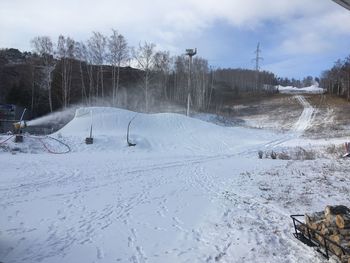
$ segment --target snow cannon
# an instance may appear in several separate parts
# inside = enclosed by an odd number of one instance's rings
[[[91,137],[86,137],[85,142],[85,143],[89,145],[89,144],[93,144],[93,138]]]
[[[21,122],[17,122],[13,123],[15,133],[18,134],[16,133],[20,133],[21,129],[22,129],[27,127],[27,123],[24,121],[19,121]]]
[[[90,127],[90,133],[89,137],[86,137],[85,142],[87,145],[92,144],[93,144],[92,129],[92,124]]]
[[[24,115],[26,111],[26,107],[23,111],[19,122],[17,122],[13,123],[14,128],[15,140],[16,143],[23,142],[23,138],[22,131],[23,128],[27,127],[27,125],[25,121],[23,119]]]
[[[23,128],[27,127],[27,126],[25,121],[21,121],[19,122],[13,123],[14,132],[15,136],[15,141],[16,143],[20,143],[23,142],[23,138],[22,131]]]

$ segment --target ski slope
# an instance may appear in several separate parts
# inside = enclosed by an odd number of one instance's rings
[[[75,118],[58,132],[57,131],[56,136],[63,137],[70,142],[74,152],[91,151],[133,152],[135,149],[127,147],[126,138],[127,127],[130,120],[133,119],[130,128],[130,140],[137,144],[137,152],[148,153],[165,153],[198,155],[199,154],[212,156],[243,153],[248,153],[270,141],[271,133],[263,130],[246,129],[241,127],[223,127],[207,122],[177,114],[168,113],[152,114],[148,114],[136,113],[124,110],[112,108],[82,108],[77,110]],[[87,146],[83,143],[85,138],[89,136],[91,124],[93,128],[93,136],[96,143],[92,145]]]
[[[292,238],[289,214],[311,208],[317,211],[322,207],[327,197],[317,195],[325,184],[318,182],[316,191],[310,181],[311,177],[302,176],[298,168],[283,161],[257,158],[257,150],[274,147],[273,141],[282,141],[286,139],[285,135],[262,130],[236,127],[224,127],[176,114],[137,114],[131,126],[131,140],[136,143],[136,147],[126,147],[126,126],[136,113],[115,108],[80,108],[70,123],[53,135],[71,146],[73,152],[63,155],[50,155],[38,147],[33,153],[12,155],[0,152],[2,171],[0,178],[0,261],[5,263],[24,262],[73,262],[281,262],[322,262],[322,258]],[[91,122],[93,126],[94,145],[85,145],[84,140],[89,134]],[[331,200],[335,202],[345,197],[339,193]],[[299,127],[304,127],[309,118],[303,117]],[[304,190],[298,186],[308,187],[310,193],[304,196]],[[29,140],[29,144],[22,147],[34,146],[35,142]]]

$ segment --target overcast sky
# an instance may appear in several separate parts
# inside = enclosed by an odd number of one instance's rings
[[[254,51],[258,42],[261,42],[263,60],[260,68],[274,72],[277,76],[300,78],[307,75],[318,76],[322,71],[331,67],[338,58],[344,59],[350,52],[350,13],[330,0],[168,0],[155,0],[151,1],[129,0],[0,0],[0,48],[17,48],[23,51],[31,51],[30,41],[34,36],[47,35],[56,40],[60,33],[80,41],[89,39],[92,31],[99,31],[109,36],[111,28],[115,28],[126,37],[130,45],[135,46],[141,41],[150,41],[156,43],[158,49],[171,51],[174,55],[183,53],[186,48],[198,48],[198,55],[209,60],[209,64],[215,67],[232,67],[253,68]]]

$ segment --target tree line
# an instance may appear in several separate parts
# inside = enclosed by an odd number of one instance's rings
[[[31,110],[35,115],[39,115],[75,104],[93,105],[107,101],[109,105],[148,112],[153,106],[161,101],[185,105],[190,94],[192,107],[197,110],[211,110],[220,108],[224,102],[244,96],[259,96],[263,93],[273,93],[273,86],[278,84],[278,80],[273,73],[264,71],[257,71],[245,69],[213,69],[205,58],[194,56],[191,68],[189,65],[189,58],[185,55],[171,56],[169,51],[158,50],[153,42],[140,42],[138,46],[131,47],[125,37],[117,31],[112,29],[109,36],[104,35],[99,32],[93,32],[89,39],[85,41],[76,41],[70,37],[60,35],[55,43],[49,36],[38,36],[31,40],[32,52],[21,52],[15,49],[0,49],[0,98],[1,102],[20,104]]]
[[[332,68],[323,72],[321,76],[320,80],[322,87],[326,89],[328,93],[334,95],[345,98],[349,101],[350,99],[350,56],[349,56],[342,60],[339,59],[335,62]]]

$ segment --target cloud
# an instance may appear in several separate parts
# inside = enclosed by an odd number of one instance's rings
[[[7,39],[25,32],[32,32],[33,36],[40,34],[48,34],[53,36],[62,33],[81,36],[89,33],[93,30],[107,31],[111,28],[117,28],[134,38],[138,35],[139,39],[148,38],[158,38],[164,42],[171,41],[177,37],[196,32],[201,32],[212,25],[217,20],[223,20],[233,26],[253,29],[268,20],[291,22],[292,18],[296,16],[305,17],[328,11],[329,7],[336,9],[335,5],[328,0],[311,1],[297,0],[267,0],[263,1],[259,0],[188,0],[166,1],[156,0],[152,1],[134,0],[125,1],[101,0],[97,1],[87,0],[83,1],[71,0],[52,1],[46,0],[4,0],[0,13],[0,28],[3,37],[0,44],[5,44]],[[343,23],[341,29],[346,30],[346,23]],[[332,20],[342,19],[336,16]],[[165,37],[170,35],[171,38]]]
[[[62,0],[58,1],[42,0],[2,0],[0,12],[0,47],[13,47],[25,50],[30,50],[30,40],[34,37],[40,35],[48,35],[55,39],[61,34],[70,36],[77,40],[85,40],[89,38],[92,31],[99,31],[109,36],[111,27],[125,35],[131,45],[137,45],[139,41],[151,41],[161,48],[168,49],[174,53],[181,53],[184,47],[191,47],[195,44],[203,46],[203,50],[210,50],[210,37],[208,33],[215,31],[217,25],[225,24],[232,28],[232,37],[240,42],[240,35],[237,30],[248,32],[257,37],[254,45],[249,46],[250,51],[258,41],[264,40],[263,47],[270,47],[264,54],[265,58],[270,56],[302,56],[306,54],[321,54],[337,47],[337,40],[339,36],[350,36],[350,13],[336,4],[329,0],[306,1],[302,0],[186,0],[167,1],[161,0],[146,1],[142,0],[130,0],[126,1],[118,0]],[[215,57],[217,51],[213,50],[209,55]],[[226,51],[227,43],[222,43]],[[231,49],[232,54],[238,50]]]
[[[338,47],[335,43],[338,37],[338,36],[345,35],[350,36],[350,28],[346,25],[350,25],[350,13],[345,10],[339,9],[335,9],[328,12],[319,13],[291,20],[283,25],[283,29],[284,33],[281,44],[279,48],[280,52],[293,55],[298,54],[318,54],[329,51]]]

